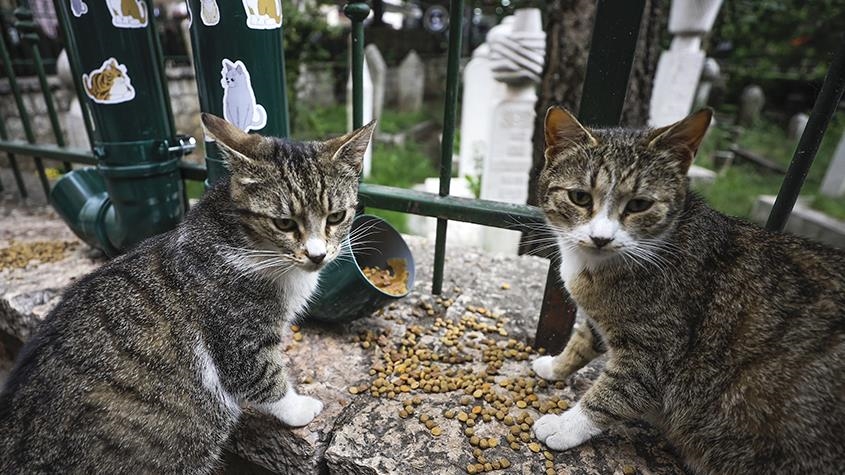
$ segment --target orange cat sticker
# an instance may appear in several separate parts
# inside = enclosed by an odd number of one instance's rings
[[[135,96],[135,90],[128,75],[126,66],[121,64],[114,58],[110,58],[103,62],[100,68],[94,70],[87,74],[83,74],[82,78],[83,86],[87,95],[95,102],[102,104],[114,104],[131,101]]]
[[[281,27],[282,23],[282,10],[280,0],[242,0],[247,16],[247,26],[252,29],[276,29]]]
[[[107,6],[112,18],[112,25],[119,28],[143,28],[147,26],[148,22],[148,17],[147,6],[143,1],[137,0],[106,0]]]

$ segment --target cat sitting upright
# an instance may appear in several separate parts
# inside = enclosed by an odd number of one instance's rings
[[[209,473],[216,467],[223,445],[238,419],[242,403],[248,403],[292,426],[306,426],[322,409],[320,401],[297,393],[285,373],[281,334],[303,308],[317,285],[319,272],[337,257],[355,214],[359,172],[375,123],[326,142],[298,142],[247,134],[222,119],[204,114],[203,123],[227,155],[231,178],[214,185],[175,230],[150,239],[73,284],[24,347],[0,397],[0,473]]]
[[[578,327],[561,355],[536,359],[534,369],[543,379],[560,380],[606,349],[609,355],[604,372],[576,405],[561,415],[545,415],[534,424],[535,435],[553,450],[568,450],[622,422],[645,418],[663,430],[695,473],[712,474],[834,474],[845,470],[845,252],[782,233],[773,233],[714,211],[689,189],[686,173],[710,123],[711,111],[701,111],[673,125],[653,130],[589,130],[563,109],[551,108],[545,120],[546,163],[539,180],[539,202],[561,250],[561,278],[588,325]]]

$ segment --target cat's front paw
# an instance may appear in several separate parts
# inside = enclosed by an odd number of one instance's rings
[[[535,422],[533,429],[535,436],[552,450],[563,451],[577,446],[602,432],[581,409],[580,404],[576,406],[560,415],[545,415]]]
[[[272,405],[270,412],[282,422],[287,425],[293,427],[301,427],[310,423],[323,409],[323,403],[317,399],[307,396],[297,394],[293,391],[289,391],[286,396]]]
[[[532,366],[533,371],[540,377],[546,380],[554,381],[562,379],[556,376],[554,370],[554,356],[541,356],[533,361]]]

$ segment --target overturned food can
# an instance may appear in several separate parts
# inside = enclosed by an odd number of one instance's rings
[[[382,219],[371,215],[359,215],[354,220],[349,237],[344,243],[344,252],[321,273],[319,287],[307,309],[307,314],[314,319],[327,322],[347,322],[370,314],[390,302],[403,297],[413,288],[415,273],[414,261],[410,250],[399,232]]]

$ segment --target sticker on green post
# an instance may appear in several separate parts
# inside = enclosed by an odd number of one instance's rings
[[[201,10],[200,15],[203,25],[208,26],[214,26],[218,24],[220,19],[219,7],[216,0],[201,0]]]
[[[245,132],[262,129],[266,125],[267,117],[266,111],[263,106],[257,104],[248,70],[241,60],[233,61],[224,58],[222,61],[221,84],[224,89],[223,102],[223,115],[226,120]]]
[[[86,3],[81,0],[70,0],[71,11],[74,16],[78,18],[87,13],[88,11],[88,7]]]
[[[247,26],[252,29],[276,29],[281,27],[282,23],[282,9],[280,0],[242,0],[247,16]]]
[[[106,0],[109,11],[112,17],[112,25],[118,28],[143,28],[147,26],[148,22],[148,14],[146,4],[139,0]]]
[[[101,67],[90,72],[82,75],[82,81],[87,95],[95,102],[102,104],[116,104],[131,101],[135,96],[135,89],[133,87],[125,65],[119,63],[116,59],[112,57],[104,61]]]

